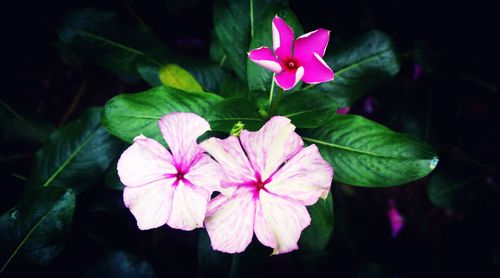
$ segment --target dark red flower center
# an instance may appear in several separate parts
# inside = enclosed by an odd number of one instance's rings
[[[184,178],[185,173],[181,172],[183,171],[178,171],[176,175],[176,179],[179,180],[183,180]]]
[[[292,70],[297,68],[298,66],[298,64],[295,60],[291,59],[290,59],[285,62],[285,65],[288,70]]]

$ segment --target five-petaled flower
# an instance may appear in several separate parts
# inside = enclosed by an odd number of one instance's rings
[[[298,248],[297,243],[303,229],[309,225],[311,220],[306,207],[315,203],[320,197],[325,198],[329,192],[333,176],[333,169],[321,156],[316,146],[312,145],[304,148],[302,138],[294,132],[295,128],[288,118],[276,116],[270,119],[258,132],[241,131],[240,137],[232,136],[225,139],[210,138],[199,145],[217,160],[222,170],[221,187],[233,193],[228,196],[221,194],[212,199],[208,205],[205,224],[213,249],[229,253],[243,252],[250,243],[254,233],[261,243],[274,249],[273,254],[286,253]]]
[[[299,37],[294,41],[294,31],[282,18],[275,16],[272,22],[273,45],[274,53],[267,47],[260,47],[250,51],[248,54],[250,59],[257,64],[276,73],[275,80],[278,85],[285,90],[290,90],[301,80],[306,83],[313,84],[330,81],[334,79],[334,73],[322,58],[324,55],[328,44],[330,31],[325,29],[320,29],[310,32]]]
[[[201,149],[196,141],[199,136],[210,129],[209,122],[194,113],[179,113],[167,114],[159,120],[159,127],[164,139],[170,148],[170,152],[157,141],[141,135],[135,138],[133,144],[121,155],[117,166],[119,177],[125,186],[123,196],[125,204],[136,218],[138,227],[143,230],[159,227],[166,224],[173,228],[185,230],[192,230],[198,227],[202,227],[208,202],[213,191],[218,190],[220,183],[220,166]]]

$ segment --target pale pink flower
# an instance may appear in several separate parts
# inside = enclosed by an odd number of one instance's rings
[[[121,155],[117,167],[120,180],[125,186],[123,194],[124,202],[136,219],[138,227],[142,230],[155,228],[166,224],[174,229],[191,230],[203,226],[207,204],[213,191],[218,189],[220,184],[220,166],[202,150],[196,142],[197,137],[210,130],[209,122],[194,113],[171,113],[159,119],[159,127],[164,139],[169,146],[170,152],[157,141],[141,135],[136,137],[133,144]]]
[[[275,80],[278,85],[285,90],[290,90],[301,80],[306,83],[313,84],[330,81],[334,79],[334,73],[322,58],[325,53],[329,40],[330,31],[325,29],[319,29],[305,34],[299,37],[294,42],[294,31],[282,18],[275,16],[272,22],[273,45],[274,53],[267,47],[263,46],[250,51],[248,54],[250,60],[263,67],[276,73]]]
[[[288,118],[276,116],[270,119],[258,132],[241,131],[240,137],[232,136],[225,139],[210,138],[199,145],[218,161],[222,169],[221,187],[233,193],[229,196],[221,194],[211,200],[207,208],[205,224],[213,248],[222,252],[233,253],[243,252],[250,243],[254,233],[259,241],[264,245],[274,249],[273,254],[285,253],[299,248],[297,244],[302,230],[310,224],[311,220],[306,207],[315,203],[320,197],[326,198],[329,192],[333,175],[333,169],[321,156],[316,146],[312,145],[304,148],[302,138],[294,132],[295,127]]]

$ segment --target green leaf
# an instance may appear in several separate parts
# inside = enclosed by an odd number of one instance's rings
[[[335,171],[334,179],[345,184],[367,187],[380,187],[400,185],[423,177],[430,173],[436,166],[438,160],[434,151],[429,145],[412,136],[395,132],[381,125],[359,116],[351,115],[335,115],[321,127],[307,131],[303,141],[316,144],[324,158],[331,164]]]
[[[239,98],[248,98],[249,94],[248,91],[248,87],[246,83],[240,80],[235,77],[228,74],[229,75],[226,75],[223,81],[221,87],[220,92],[219,94],[225,98],[230,98],[234,97]]]
[[[310,94],[323,98],[325,102],[336,102],[342,107],[350,105],[370,91],[390,80],[399,72],[401,65],[399,55],[390,37],[384,33],[379,31],[371,31],[345,42],[338,47],[334,45],[329,47],[329,52],[325,56],[325,60],[335,73],[335,79],[332,81],[315,85],[305,91]],[[333,51],[333,55],[329,55],[330,50]]]
[[[179,66],[174,64],[169,64],[162,67],[159,71],[159,77],[162,84],[174,88],[190,92],[204,92],[201,86],[191,74]]]
[[[19,113],[0,99],[0,142],[2,142],[2,146],[8,146],[16,144],[40,144],[47,138],[54,129],[53,125],[46,121],[42,118],[28,113]]]
[[[108,251],[96,264],[92,266],[85,272],[83,277],[155,277],[152,265],[148,262],[128,252],[117,250],[119,251]]]
[[[71,226],[75,205],[75,196],[71,190],[67,188],[55,187],[38,187],[27,191],[18,205],[8,211],[0,217],[0,258],[0,275],[12,260],[20,259],[26,262],[36,264],[48,264],[59,254],[63,247],[65,238]]]
[[[494,168],[487,170],[481,169],[476,165],[469,163],[460,163],[454,162],[449,165],[443,165],[431,176],[427,189],[427,194],[432,204],[441,208],[463,208],[470,205],[480,196],[486,193],[488,188],[486,185],[484,179],[488,172],[496,168]]]
[[[300,128],[315,128],[321,125],[333,115],[335,114],[340,107],[338,103],[322,96],[311,94],[305,91],[299,91],[301,92],[296,92],[286,95],[281,101],[277,109],[277,114],[290,118],[293,124]]]
[[[115,158],[121,148],[121,142],[109,134],[104,127],[100,125],[102,108],[91,108],[84,113],[80,118],[68,124],[51,134],[46,144],[37,152],[33,169],[27,183],[32,186],[69,186],[77,193],[81,192],[98,180]]]
[[[309,213],[311,217],[311,225],[304,230],[301,235],[299,245],[302,250],[308,252],[319,252],[324,250],[328,245],[332,236],[334,227],[333,200],[332,195],[330,192],[325,200],[320,199],[316,204],[307,207]]]
[[[161,41],[153,35],[149,29],[144,25],[134,25],[126,24],[118,18],[116,14],[111,12],[89,8],[89,9],[76,10],[69,13],[64,20],[61,27],[58,31],[60,40],[67,45],[78,54],[110,70],[122,75],[136,75],[136,63],[140,61],[150,61],[160,64],[156,56],[148,54],[152,50],[163,47]]]
[[[255,33],[250,45],[250,49],[254,49],[262,46],[266,46],[272,49],[272,20],[277,15],[284,19],[287,23],[294,31],[295,35],[298,36],[303,34],[303,29],[296,16],[291,9],[283,5],[275,5],[266,10],[266,11],[256,26]],[[270,89],[273,76],[272,72],[259,66],[247,58],[247,70],[248,86],[253,95],[252,98],[267,98]],[[296,86],[295,90],[291,90],[292,91],[298,90],[299,86]],[[275,86],[277,91],[278,86]]]
[[[203,229],[199,231],[198,246],[198,262],[201,276],[206,277],[229,277],[233,267],[233,261],[237,255],[224,253],[217,251],[213,250],[210,241],[207,231]]]
[[[118,175],[117,168],[117,159],[116,161],[112,163],[110,167],[106,170],[105,175],[105,184],[107,188],[120,191],[124,189],[125,186],[122,184]]]
[[[246,99],[238,98],[231,98],[223,101],[214,106],[210,113],[207,115],[207,119],[210,123],[212,130],[225,132],[229,133],[235,124],[240,121],[244,124],[244,129],[251,130],[258,130],[264,124],[264,120],[260,116],[258,112],[258,108]]]
[[[166,86],[161,86],[139,93],[118,95],[107,102],[104,108],[102,123],[108,129],[110,133],[127,142],[132,142],[135,137],[142,134],[149,138],[153,138],[160,142],[164,142],[158,127],[158,120],[163,116],[172,112],[192,112],[205,118],[214,105],[223,100],[220,96],[209,93],[186,92]]]

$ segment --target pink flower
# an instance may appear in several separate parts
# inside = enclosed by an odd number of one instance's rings
[[[397,208],[395,203],[393,199],[389,200],[389,209],[387,213],[391,228],[391,235],[393,238],[397,236],[403,228],[404,226],[404,219],[397,209]]]
[[[275,16],[272,23],[273,43],[274,54],[269,48],[263,46],[253,50],[248,53],[250,60],[263,67],[276,73],[275,80],[278,85],[285,90],[290,90],[301,80],[306,83],[313,84],[330,81],[334,79],[334,73],[322,58],[324,56],[329,40],[330,31],[325,29],[320,29],[310,32],[299,37],[294,41],[294,31],[282,18]]]
[[[120,180],[125,185],[123,196],[125,204],[136,218],[138,227],[142,230],[155,228],[166,224],[173,228],[185,230],[192,230],[198,227],[202,227],[207,205],[212,192],[218,188],[220,183],[220,166],[198,146],[195,139],[211,128],[207,121],[193,113],[171,113],[159,119],[159,126],[164,139],[170,148],[170,152],[158,142],[142,135],[136,137],[133,144],[120,156],[117,167]]]
[[[214,157],[222,167],[221,187],[234,192],[229,196],[220,194],[208,203],[205,225],[213,248],[222,252],[233,253],[243,252],[250,243],[254,233],[261,243],[274,249],[273,254],[286,253],[298,248],[297,243],[303,229],[309,225],[311,220],[306,207],[315,203],[320,197],[325,198],[329,192],[333,175],[333,169],[321,156],[315,144],[303,148],[303,142],[300,136],[294,132],[295,127],[288,118],[276,116],[270,119],[258,132],[241,131],[240,137],[231,136],[223,140],[210,138],[199,145]]]

